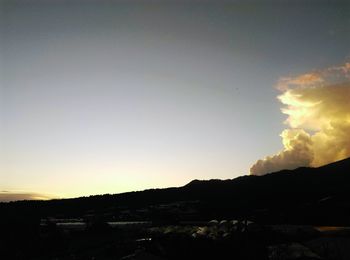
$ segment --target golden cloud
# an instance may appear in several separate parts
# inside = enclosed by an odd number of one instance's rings
[[[346,158],[350,156],[350,84],[349,79],[350,67],[350,63],[345,63],[344,65],[333,67],[314,73],[308,73],[292,78],[284,79],[278,83],[280,88],[283,92],[277,99],[285,106],[280,110],[288,116],[285,122],[290,128],[282,132],[281,136],[283,140],[284,149],[277,154],[258,161],[251,167],[251,174],[260,175],[283,169],[291,169],[303,166],[318,166]],[[283,82],[283,88],[281,88],[281,82]]]

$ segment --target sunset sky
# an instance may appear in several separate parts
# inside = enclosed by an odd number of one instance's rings
[[[350,128],[350,2],[344,1],[160,1],[78,1],[0,0],[0,200],[27,198],[70,197],[184,185],[194,179],[230,179],[251,173],[260,175],[282,167],[315,166],[350,155],[350,144],[347,139]],[[333,146],[332,155],[322,153]]]

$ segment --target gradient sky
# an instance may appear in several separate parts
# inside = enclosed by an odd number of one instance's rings
[[[184,185],[193,179],[232,178],[249,173],[249,168],[256,160],[281,149],[282,145],[278,136],[285,127],[282,122],[287,118],[280,112],[280,104],[276,98],[279,93],[275,86],[279,78],[341,63],[350,58],[350,4],[345,1],[279,1],[273,2],[219,1],[14,1],[0,1],[0,186],[0,190],[12,193],[31,193],[65,197],[120,192],[152,188]]]

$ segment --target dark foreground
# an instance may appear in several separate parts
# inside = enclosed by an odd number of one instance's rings
[[[230,180],[193,181],[183,187],[132,192],[122,194],[94,196],[71,199],[44,201],[22,201],[10,203],[0,203],[0,259],[131,259],[233,259],[262,260],[313,259],[350,260],[350,231],[346,228],[330,228],[332,227],[350,227],[350,158],[318,168],[301,168],[290,171],[283,171],[262,176],[245,176]],[[148,221],[143,225],[113,225],[113,223],[127,221]],[[242,221],[207,221],[211,219],[238,219]],[[244,221],[248,219],[255,223]]]
[[[341,260],[350,259],[350,229],[346,228],[299,226],[291,225],[262,225],[245,221],[218,221],[214,220],[204,223],[181,223],[177,225],[152,226],[149,222],[112,226],[104,222],[91,223],[83,226],[70,223],[66,225],[53,222],[44,222],[39,226],[21,225],[13,227],[13,231],[1,237],[0,254],[0,259],[53,259],[57,260],[70,259],[156,259],[245,259],[249,260],[318,259]]]

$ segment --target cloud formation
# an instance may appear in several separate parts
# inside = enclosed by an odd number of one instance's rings
[[[47,200],[53,198],[47,195],[35,193],[14,192],[4,191],[0,191],[0,202],[6,202],[24,200]]]
[[[284,147],[282,151],[275,155],[269,156],[256,162],[250,169],[250,173],[254,175],[260,175],[284,169],[292,169],[303,166],[311,166],[316,167],[339,160],[350,157],[350,140],[349,136],[350,130],[350,63],[345,63],[344,65],[332,67],[327,69],[308,73],[294,77],[282,78],[279,82],[277,86],[283,93],[277,97],[284,106],[281,111],[288,116],[285,122],[289,129],[284,130],[281,135]]]

